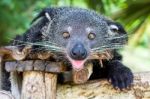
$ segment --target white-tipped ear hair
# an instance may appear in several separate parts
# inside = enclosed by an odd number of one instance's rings
[[[118,31],[120,29],[115,25],[111,24],[110,27],[111,30],[115,30]]]
[[[45,15],[48,20],[51,21],[51,19],[50,15],[46,12]]]

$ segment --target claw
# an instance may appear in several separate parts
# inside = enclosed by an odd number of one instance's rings
[[[112,70],[110,74],[109,72],[110,76],[109,74],[110,79],[109,80],[111,79],[111,82],[113,86],[115,89],[118,88],[122,91],[126,89],[130,88],[131,84],[132,84],[133,80],[132,72],[127,68],[120,68],[112,72]]]

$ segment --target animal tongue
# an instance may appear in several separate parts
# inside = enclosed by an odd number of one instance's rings
[[[78,61],[80,60],[72,60],[71,62],[74,69],[80,69],[78,70],[83,69],[83,66],[85,61],[84,60]]]

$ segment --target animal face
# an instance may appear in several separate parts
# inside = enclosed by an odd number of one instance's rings
[[[46,22],[47,24],[46,33],[45,30],[42,34],[47,38],[46,41],[51,42],[48,44],[55,44],[59,46],[63,49],[59,49],[59,51],[63,52],[72,64],[73,68],[78,69],[82,69],[85,62],[89,57],[91,54],[96,53],[100,53],[106,50],[116,49],[121,47],[125,44],[127,40],[127,36],[125,31],[122,26],[118,23],[109,20],[101,15],[97,14],[96,12],[83,9],[73,8],[66,9],[68,10],[57,9],[57,11],[50,12],[45,12],[48,10],[45,10],[44,14],[44,18],[47,18]]]

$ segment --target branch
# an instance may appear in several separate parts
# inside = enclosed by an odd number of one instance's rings
[[[61,86],[63,85],[58,85],[57,94],[57,99],[150,99],[150,72],[145,72],[141,73],[135,73],[134,76],[134,83],[132,87],[130,89],[121,91],[119,90],[115,90],[108,81],[104,80],[101,80],[91,81],[85,84],[81,85],[68,85],[68,84]]]

